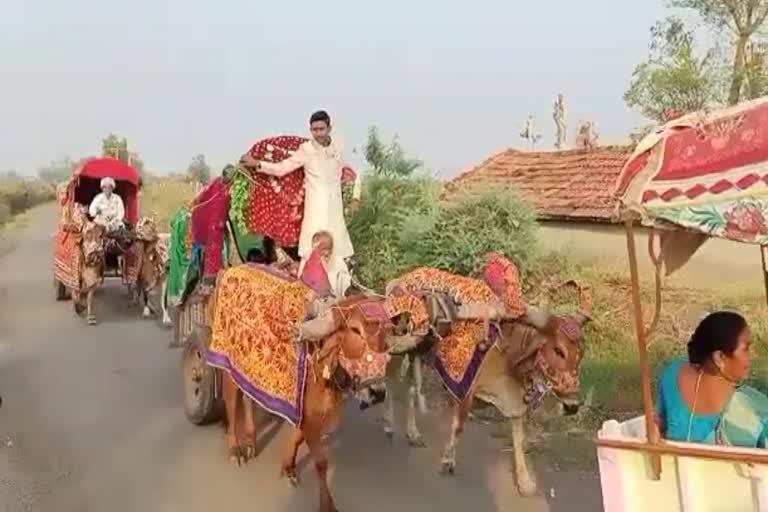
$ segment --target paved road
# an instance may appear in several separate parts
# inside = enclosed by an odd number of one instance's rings
[[[269,442],[259,459],[239,470],[225,460],[222,430],[217,426],[201,428],[187,423],[182,412],[179,353],[166,348],[169,334],[153,322],[141,321],[119,285],[109,284],[97,298],[102,324],[91,328],[73,314],[70,303],[55,303],[51,285],[51,238],[55,213],[51,206],[37,211],[10,251],[0,249],[0,392],[4,400],[0,413],[0,511],[106,512],[163,511],[208,512],[223,505],[230,509],[284,512],[315,511],[316,484],[311,466],[304,468],[302,485],[296,491],[278,477],[278,455],[286,429]],[[458,474],[451,479],[437,475],[439,456],[436,446],[445,439],[445,428],[434,417],[424,423],[431,449],[410,452],[401,439],[390,446],[373,415],[349,410],[343,427],[333,442],[332,487],[340,510],[376,512],[438,510],[442,512],[485,511],[539,512],[549,510],[600,511],[597,481],[574,473],[539,474],[547,498],[521,499],[515,494],[506,454],[481,426],[471,425],[460,448]]]

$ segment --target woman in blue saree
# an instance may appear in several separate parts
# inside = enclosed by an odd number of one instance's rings
[[[657,421],[661,436],[669,440],[757,448],[765,448],[768,443],[768,397],[743,383],[750,373],[750,335],[747,323],[742,316],[733,312],[722,311],[709,314],[697,327],[688,345],[688,358],[674,359],[661,373],[657,393]]]

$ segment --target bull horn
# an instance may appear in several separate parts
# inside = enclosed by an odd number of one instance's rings
[[[498,305],[489,303],[467,303],[459,306],[457,310],[457,319],[462,320],[478,320],[485,319],[498,320],[504,316],[503,308]]]
[[[399,285],[399,280],[395,279],[387,283],[385,287],[385,296],[389,296],[392,295],[395,290]]]
[[[574,279],[571,279],[554,288],[553,291],[563,288],[569,287],[577,289],[579,302],[578,309],[578,314],[582,316],[586,319],[590,318],[592,307],[592,300],[589,286],[582,283]]]
[[[391,355],[402,355],[416,348],[422,341],[424,336],[416,334],[407,334],[403,335],[391,335],[387,336],[386,341],[388,347],[387,352]]]
[[[579,313],[587,319],[589,319],[591,315],[592,309],[592,300],[590,288],[586,286],[579,285]]]
[[[305,321],[300,325],[300,339],[308,341],[320,341],[322,340],[337,330],[337,323],[335,317],[331,311],[329,311],[313,319]]]
[[[580,309],[576,312],[572,316],[577,323],[581,325],[591,321],[591,316],[585,313]]]
[[[329,297],[327,298],[318,298],[309,303],[305,309],[306,317],[313,319],[321,316],[327,313],[338,301],[335,297]]]
[[[548,310],[544,308],[536,308],[529,305],[526,309],[526,313],[522,316],[520,320],[539,330],[545,330],[550,321],[551,316]]]

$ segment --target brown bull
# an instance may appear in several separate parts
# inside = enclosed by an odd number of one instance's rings
[[[315,465],[320,485],[319,512],[335,512],[336,508],[327,481],[328,460],[322,438],[336,429],[340,419],[343,391],[350,389],[350,382],[361,377],[356,368],[367,365],[375,367],[374,360],[380,361],[390,342],[397,342],[389,336],[389,322],[372,320],[365,315],[360,307],[361,302],[375,300],[361,295],[342,300],[321,316],[303,323],[302,338],[310,344],[302,420],[300,425],[293,429],[282,462],[282,475],[297,486],[298,478],[296,463],[297,452],[302,444],[306,443]],[[226,409],[226,437],[230,458],[238,462],[255,454],[254,446],[256,439],[253,404],[242,392],[227,372],[223,372],[222,394]],[[366,380],[372,384],[357,390],[359,397],[381,401],[386,390],[383,383],[385,363],[381,362],[379,374],[366,374]],[[377,378],[382,383],[374,384]]]
[[[588,320],[588,300],[582,292],[580,310],[573,315],[557,316],[531,308],[522,318],[498,320],[500,335],[493,348],[489,351],[472,387],[463,401],[454,400],[450,439],[444,449],[441,463],[443,474],[453,474],[456,466],[456,449],[474,398],[478,398],[495,406],[511,422],[516,483],[521,494],[527,496],[536,493],[536,483],[527,466],[524,447],[525,439],[524,420],[527,413],[536,407],[545,394],[551,392],[563,405],[565,414],[576,414],[580,405],[580,391],[579,372],[583,351],[582,325]],[[425,407],[421,390],[421,369],[423,352],[428,349],[430,344],[441,342],[432,335],[423,338],[411,337],[411,341],[400,346],[396,351],[410,358],[412,379],[409,391],[406,435],[410,445],[417,447],[425,446],[416,422],[417,401],[422,411]],[[387,393],[384,417],[385,432],[391,437],[393,431],[394,413],[391,393]],[[458,317],[467,319],[473,316],[469,313]]]
[[[150,217],[142,217],[136,225],[136,239],[132,248],[133,253],[137,259],[138,273],[136,281],[136,288],[137,298],[142,306],[142,317],[149,318],[154,313],[162,312],[164,323],[168,318],[164,297],[165,293],[165,277],[168,254],[169,235],[157,233],[156,225]],[[149,298],[151,293],[157,290],[160,284],[161,299],[159,311],[151,307]]]

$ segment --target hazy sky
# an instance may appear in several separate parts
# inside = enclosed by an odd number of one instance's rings
[[[377,124],[386,135],[399,133],[403,145],[437,172],[448,176],[504,147],[524,145],[518,134],[528,113],[534,113],[543,136],[541,147],[552,145],[551,105],[558,91],[566,94],[570,140],[578,120],[592,118],[605,141],[622,140],[641,119],[624,105],[622,98],[634,67],[647,53],[650,24],[664,15],[662,0],[389,0],[385,2],[352,1],[166,0],[8,0],[0,2],[0,168],[32,173],[39,165],[64,155],[79,157],[98,152],[100,139],[111,131],[128,137],[132,148],[140,152],[150,170],[161,172],[184,169],[194,154],[203,153],[217,166],[240,156],[254,140],[277,133],[305,133],[308,114],[319,107],[329,110],[349,150],[362,144],[368,125]]]

